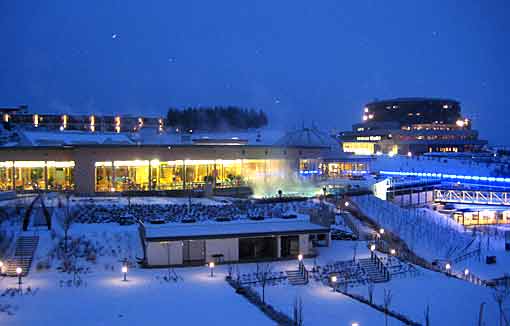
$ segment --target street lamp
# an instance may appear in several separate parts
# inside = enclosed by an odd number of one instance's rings
[[[215,265],[215,263],[213,262],[209,262],[208,266],[210,269],[210,277],[213,277],[214,276],[214,272],[213,272]]]
[[[464,275],[467,277],[468,276],[470,272],[469,269],[466,268],[464,271]]]
[[[301,262],[302,262],[303,258],[303,256],[304,255],[300,254],[298,256],[298,261]]]
[[[391,255],[394,256],[396,255],[396,250],[395,249],[391,249],[390,252]]]
[[[331,276],[331,280],[333,292],[335,292],[337,280],[337,276],[336,275],[332,275],[334,276]]]
[[[22,281],[22,269],[21,267],[17,267],[16,269],[16,273],[18,276],[18,285],[20,285],[21,287]]]
[[[385,232],[384,228],[380,228],[379,232],[382,236]]]
[[[347,207],[351,204],[347,201],[344,203],[345,207]]]
[[[376,245],[375,244],[371,244],[370,249],[373,253],[376,249]]]
[[[123,281],[127,281],[127,276],[128,268],[126,264],[125,263],[122,267],[123,279]]]
[[[449,272],[451,268],[451,264],[450,263],[446,263],[445,268],[447,272]]]

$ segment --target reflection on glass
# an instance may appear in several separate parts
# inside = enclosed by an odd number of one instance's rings
[[[5,162],[0,162],[0,191],[6,191],[13,190],[13,162],[11,161],[7,161]]]

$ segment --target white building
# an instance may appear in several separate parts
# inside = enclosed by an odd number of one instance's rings
[[[287,220],[271,219],[260,221],[242,221],[187,224],[167,224],[159,226],[140,224],[140,234],[144,251],[144,265],[151,267],[157,267],[173,265],[198,265],[210,262],[248,262],[264,260],[292,259],[301,254],[306,257],[316,255],[314,248],[315,244],[329,245],[330,239],[330,228],[311,223],[307,220],[297,219]]]

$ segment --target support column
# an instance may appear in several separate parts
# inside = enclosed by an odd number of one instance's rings
[[[281,236],[277,236],[277,240],[276,238],[277,244],[277,258],[281,258]]]
[[[44,176],[45,190],[48,190],[48,174],[47,161],[44,161]]]

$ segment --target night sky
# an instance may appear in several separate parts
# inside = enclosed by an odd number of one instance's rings
[[[262,109],[269,113],[272,126],[282,129],[313,123],[325,130],[346,130],[361,119],[363,104],[377,98],[416,96],[450,97],[462,102],[464,114],[474,119],[474,127],[480,130],[481,136],[492,143],[509,145],[510,115],[510,0],[414,1],[375,1],[359,0],[283,1],[42,1],[0,0],[0,106],[27,104],[32,110],[41,112],[144,113],[163,114],[169,106],[238,105]]]

